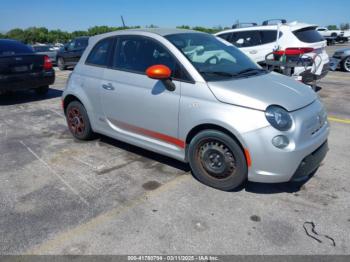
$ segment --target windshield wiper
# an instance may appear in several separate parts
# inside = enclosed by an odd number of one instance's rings
[[[233,77],[237,76],[237,74],[227,73],[229,72],[215,71],[200,71],[198,72],[202,74],[213,75],[220,76],[229,77]]]
[[[267,72],[267,70],[258,68],[248,68],[243,70],[242,70],[237,73],[237,75],[240,75],[250,73],[257,74],[261,72]]]

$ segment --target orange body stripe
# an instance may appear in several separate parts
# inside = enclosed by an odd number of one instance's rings
[[[177,146],[181,148],[185,148],[185,142],[179,139],[160,133],[150,130],[135,126],[125,123],[117,121],[118,125],[123,128],[126,129],[127,129],[136,133],[142,134],[150,137],[158,139]]]

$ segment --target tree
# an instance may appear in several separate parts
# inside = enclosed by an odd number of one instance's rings
[[[175,28],[182,29],[190,29],[190,26],[186,25],[180,25],[182,26],[178,26]]]
[[[18,28],[14,28],[16,29],[13,29],[7,32],[6,36],[8,37],[6,38],[14,39],[25,42],[25,34],[23,30]]]
[[[101,26],[95,26],[88,29],[88,35],[91,36],[92,36],[105,33],[111,32],[116,30],[119,29],[115,27]]]
[[[87,31],[75,31],[70,34],[71,36],[71,38],[79,37],[83,36],[87,36],[89,35]]]
[[[343,23],[340,25],[340,29],[343,30],[349,30],[350,28],[350,23]]]
[[[338,30],[337,26],[335,25],[329,25],[327,26],[328,30]]]

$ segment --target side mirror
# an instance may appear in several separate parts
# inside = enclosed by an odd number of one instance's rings
[[[175,84],[172,82],[171,77],[171,72],[170,68],[164,65],[153,65],[146,70],[146,73],[148,77],[154,79],[161,80],[165,86],[167,90],[172,91],[174,91],[176,88]]]
[[[171,75],[171,71],[167,66],[163,65],[154,65],[148,68],[147,67],[146,73],[148,77],[154,79],[163,80],[170,79]]]

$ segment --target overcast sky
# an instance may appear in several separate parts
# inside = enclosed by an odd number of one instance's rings
[[[178,0],[174,1],[134,0],[59,0],[55,1],[29,0],[1,1],[0,14],[0,31],[6,31],[13,28],[26,28],[32,26],[42,26],[52,29],[60,29],[70,31],[85,30],[93,25],[121,26],[120,14],[124,16],[127,25],[138,25],[143,26],[152,24],[162,27],[174,27],[180,25],[187,25],[194,26],[199,25],[208,27],[219,26],[231,26],[237,19],[243,22],[260,22],[269,18],[285,18],[289,21],[296,20],[320,25],[339,24],[343,22],[350,22],[350,0],[252,0],[246,1],[224,0]]]

